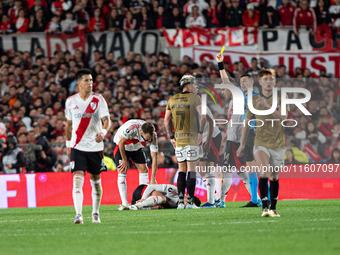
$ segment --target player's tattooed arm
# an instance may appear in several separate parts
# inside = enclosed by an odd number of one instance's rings
[[[110,120],[108,116],[103,116],[105,117],[101,118],[102,122],[102,129],[98,134],[97,132],[96,138],[96,142],[100,142],[103,141],[106,135],[109,131],[111,123],[110,124]]]
[[[167,134],[170,139],[174,139],[174,134],[172,130],[173,126],[172,121],[172,115],[170,110],[166,110],[164,121],[165,126]]]
[[[65,139],[66,141],[70,141],[72,136],[72,121],[70,120],[66,120],[65,131]]]
[[[105,116],[101,119],[103,124],[103,129],[107,129],[105,130],[109,131],[111,124],[111,122],[108,116]]]

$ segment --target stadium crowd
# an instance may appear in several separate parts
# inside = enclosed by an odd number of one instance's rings
[[[164,126],[164,115],[168,98],[178,91],[178,82],[182,75],[190,73],[205,82],[219,77],[217,63],[204,61],[199,64],[193,62],[185,55],[179,64],[173,62],[170,56],[164,53],[143,56],[130,51],[125,57],[115,57],[112,52],[106,54],[95,50],[93,60],[86,62],[87,56],[80,50],[76,50],[74,56],[69,52],[56,51],[51,58],[47,57],[43,49],[37,48],[32,56],[29,52],[2,51],[0,59],[1,68],[0,77],[0,135],[8,141],[1,140],[2,161],[1,170],[5,173],[9,165],[15,172],[26,171],[68,171],[68,158],[65,152],[65,142],[64,133],[65,117],[64,110],[66,97],[78,92],[74,74],[83,67],[91,68],[94,80],[93,90],[103,95],[108,104],[113,125],[104,150],[107,164],[111,165],[110,169],[115,169],[112,159],[112,139],[117,129],[129,119],[138,118],[155,123],[160,144],[159,166],[168,166],[176,163]],[[340,131],[340,81],[332,78],[322,69],[318,78],[312,77],[309,69],[296,68],[293,72],[288,72],[286,66],[271,66],[265,58],[252,58],[250,69],[246,69],[243,62],[225,63],[225,68],[232,77],[238,78],[245,73],[251,74],[255,80],[261,67],[272,67],[277,71],[278,86],[306,87],[312,93],[312,97],[306,106],[313,116],[304,116],[296,107],[292,107],[288,117],[298,120],[298,126],[286,129],[287,143],[287,163],[305,162],[328,162],[339,163]],[[176,9],[178,5],[185,15],[190,15],[191,5],[196,4],[209,21],[209,11],[212,5],[217,8],[236,3],[228,1],[218,2],[210,1],[210,5],[202,1],[190,1],[186,4],[182,1],[131,1],[131,6],[125,6],[123,1],[111,1],[103,5],[103,0],[91,1],[66,1],[62,2],[37,0],[33,1],[1,1],[3,20],[7,12],[11,20],[23,6],[31,13],[40,11],[53,14],[52,19],[72,15],[67,11],[71,10],[79,25],[80,11],[91,13],[94,11],[96,17],[111,15],[109,7],[117,11],[119,15],[134,16],[142,15],[147,5],[149,10]],[[4,161],[6,154],[14,152],[12,145],[20,150],[15,149],[15,157],[20,158],[15,166]],[[215,118],[226,118],[227,107],[214,110]],[[90,21],[88,27],[99,25]],[[215,25],[208,21],[207,26],[213,27]],[[6,138],[12,133],[11,139]],[[147,15],[147,19],[153,16]],[[110,22],[110,18],[104,20]],[[124,28],[119,26],[118,30]]]
[[[105,31],[136,30],[172,28],[190,28],[195,27],[199,28],[212,27],[261,27],[270,28],[286,26],[293,26],[296,35],[300,26],[305,26],[314,33],[331,33],[332,28],[340,26],[339,10],[340,6],[340,0],[310,0],[302,0],[298,1],[288,0],[215,0],[208,1],[202,0],[134,0],[130,1],[122,0],[32,0],[6,0],[0,2],[0,14],[1,18],[0,29],[3,34],[15,33],[36,32],[58,33],[63,32],[70,33],[83,28],[86,32]]]

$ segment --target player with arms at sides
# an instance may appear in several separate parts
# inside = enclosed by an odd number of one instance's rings
[[[269,115],[256,115],[251,112],[248,105],[245,121],[247,124],[249,120],[254,118],[258,120],[256,129],[254,145],[254,156],[256,164],[260,170],[260,179],[259,186],[262,203],[262,217],[280,217],[280,216],[276,209],[279,188],[278,175],[279,175],[278,171],[269,171],[269,166],[276,167],[283,167],[284,163],[285,145],[284,128],[281,124],[281,121],[287,118],[287,115],[281,115],[281,96],[278,92],[278,105],[273,113]],[[276,77],[275,71],[271,69],[262,69],[259,73],[259,83],[261,87],[261,92],[252,98],[252,102],[255,109],[260,110],[267,110],[272,108],[273,90],[276,84],[275,76]],[[241,156],[245,147],[245,143],[249,130],[249,125],[245,125],[242,129],[242,134],[240,146],[237,152],[237,155]],[[271,206],[269,211],[268,204],[268,177],[270,181],[270,186]],[[275,119],[280,121],[266,121],[266,119]],[[262,167],[267,167],[267,170]],[[261,127],[260,124],[264,123]]]
[[[67,99],[65,105],[65,111],[66,121],[65,132],[67,152],[70,159],[71,170],[73,174],[73,199],[76,212],[75,224],[83,224],[82,212],[84,175],[85,171],[89,171],[92,190],[92,200],[93,204],[92,219],[92,223],[100,223],[99,212],[99,208],[102,195],[101,177],[100,172],[107,169],[103,157],[103,153],[104,145],[103,141],[110,127],[110,121],[108,108],[105,99],[99,94],[92,92],[93,80],[90,70],[82,69],[77,72],[76,77],[77,84],[79,88],[79,93],[72,96]]]
[[[224,148],[224,162],[226,165],[230,165],[230,167],[237,169],[237,173],[241,178],[247,190],[251,195],[251,190],[249,182],[249,177],[247,172],[240,171],[242,166],[245,166],[246,161],[242,158],[236,156],[236,151],[239,146],[241,137],[242,127],[243,115],[238,115],[233,113],[233,100],[231,92],[227,89],[222,89],[222,93],[226,100],[229,101],[228,122],[227,131],[226,135],[228,139]],[[225,208],[225,200],[232,183],[232,172],[226,171],[223,173],[223,177],[221,185],[220,202],[215,205],[218,207]],[[223,56],[220,52],[216,56],[216,60],[217,60],[221,78],[223,84],[232,85],[236,86],[236,83],[234,79],[230,78],[224,68]]]
[[[199,95],[197,95],[197,84],[194,77],[191,75],[184,75],[179,82],[180,84],[180,89],[182,92],[178,93],[170,98],[167,105],[164,121],[168,136],[171,140],[171,142],[174,147],[179,166],[179,172],[177,182],[177,186],[179,194],[179,198],[178,209],[184,209],[184,202],[185,188],[187,188],[187,193],[188,202],[187,209],[193,209],[197,208],[193,201],[196,183],[196,167],[199,163],[199,159],[203,156],[202,148],[201,146],[203,130],[199,129],[203,126],[206,116],[201,114],[201,100]],[[175,129],[173,134],[172,127]],[[186,178],[187,171],[189,176]],[[211,142],[207,140],[208,144]]]
[[[169,184],[155,184],[151,185],[139,185],[133,193],[132,204],[129,208],[130,210],[153,209],[172,209],[177,208],[179,199],[177,187],[173,185]],[[195,195],[193,200],[195,205],[199,207],[201,203],[199,199]],[[187,207],[187,198],[185,195],[184,200],[184,206]]]
[[[207,116],[206,121],[203,121],[203,132],[202,141],[204,154],[199,163],[199,173],[203,179],[207,189],[207,201],[201,208],[215,208],[215,197],[214,199],[215,191],[215,179],[217,178],[215,175],[215,171],[211,171],[211,168],[215,170],[215,166],[218,161],[219,163],[219,154],[221,142],[222,138],[221,133],[217,125],[214,126],[213,120],[214,118],[212,112],[207,105],[206,110]],[[193,93],[196,94],[199,90],[194,90]]]
[[[116,135],[114,137],[114,146],[115,148],[113,153],[115,164],[117,165],[118,175],[118,187],[122,203],[117,210],[129,210],[129,204],[127,200],[127,191],[126,176],[129,163],[129,159],[133,161],[139,171],[139,184],[149,184],[147,160],[143,151],[143,147],[150,146],[152,165],[152,169],[151,184],[156,184],[156,175],[158,164],[157,156],[158,148],[157,136],[154,125],[143,120],[136,119],[132,119],[123,124],[117,131]]]

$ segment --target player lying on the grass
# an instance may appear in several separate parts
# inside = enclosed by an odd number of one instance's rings
[[[143,120],[133,119],[128,121],[119,128],[114,138],[114,144],[115,148],[113,153],[114,155],[114,160],[118,170],[118,186],[122,204],[117,210],[128,210],[127,191],[126,176],[129,162],[127,160],[132,160],[139,171],[139,184],[149,184],[148,173],[148,169],[145,155],[142,148],[150,145],[150,147],[152,162],[152,169],[151,184],[156,184],[157,158],[158,147],[157,136],[154,125]]]
[[[169,184],[152,184],[150,185],[139,185],[133,193],[132,204],[129,208],[130,210],[151,209],[173,209],[177,208],[179,200],[178,191],[176,186]],[[193,201],[198,208],[201,204],[200,199],[194,196]],[[184,200],[184,206],[187,207],[187,199],[185,195]]]
[[[278,103],[273,113],[269,115],[262,115],[254,114],[247,108],[245,123],[254,118],[262,121],[263,125],[256,127],[256,130],[254,146],[254,155],[256,163],[260,170],[260,182],[259,186],[262,203],[262,217],[280,217],[280,216],[276,209],[276,205],[278,197],[279,185],[278,179],[279,171],[273,167],[282,168],[284,165],[285,143],[284,128],[280,121],[286,119],[288,114],[282,115],[281,112],[281,94],[277,95]],[[259,74],[259,83],[261,87],[261,92],[258,94],[252,97],[254,108],[258,110],[266,110],[272,108],[273,89],[276,85],[276,72],[272,69],[262,69]],[[245,125],[242,129],[242,138],[237,153],[241,157],[245,146],[245,142],[249,131],[249,126]],[[270,180],[270,187],[271,205],[269,211],[268,198],[268,177]],[[267,119],[275,119],[279,120],[272,123],[264,120]],[[270,165],[273,170],[268,170]],[[287,112],[289,108],[287,107]]]

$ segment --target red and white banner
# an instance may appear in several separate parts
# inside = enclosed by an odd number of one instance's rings
[[[163,31],[163,34],[168,43],[170,47],[188,47],[201,45],[210,46],[234,46],[249,45],[257,43],[257,28],[232,28],[228,29],[222,28],[210,28],[204,29],[194,28],[192,29],[167,29]]]
[[[272,66],[284,64],[286,65],[289,72],[293,72],[296,67],[309,68],[313,77],[318,77],[320,70],[326,69],[328,73],[333,74],[335,78],[340,78],[340,54],[337,52],[320,53],[314,52],[306,53],[302,52],[298,53],[283,52],[279,54],[274,52],[267,52],[259,53],[255,46],[238,46],[240,47],[226,48],[224,52],[224,61],[230,63],[231,72],[233,69],[233,63],[240,61],[244,64],[246,69],[250,68],[251,58],[255,57],[260,58],[264,58]],[[221,48],[219,47],[209,47],[197,46],[199,47],[187,48],[181,48],[181,57],[187,55],[192,57],[194,63],[200,63],[204,60],[211,62],[216,62],[215,58],[216,54],[220,52]]]
[[[33,208],[37,207],[56,206],[73,206],[72,193],[73,178],[71,173],[38,173],[34,174],[14,174],[0,175],[0,208],[25,207]],[[280,200],[291,199],[340,199],[340,178],[280,178]],[[106,205],[121,204],[119,193],[117,186],[117,171],[102,172],[103,195],[101,204]],[[249,201],[250,197],[241,179],[236,177],[228,194],[227,201]],[[168,169],[158,169],[157,174],[157,179],[158,183],[176,183],[177,169],[170,168]],[[128,201],[131,202],[133,190],[139,185],[138,170],[129,170],[127,176],[127,191]],[[84,205],[91,205],[91,192],[92,188],[89,181],[89,175],[86,174],[83,188],[84,194]],[[206,188],[202,180],[198,178],[196,184],[196,194],[202,201],[206,201]],[[298,165],[295,169],[299,170]]]

